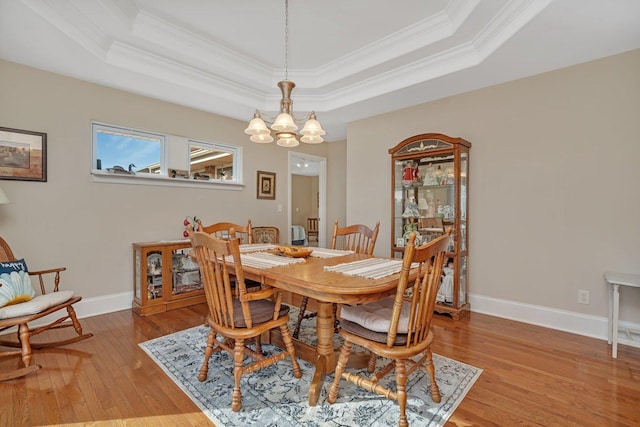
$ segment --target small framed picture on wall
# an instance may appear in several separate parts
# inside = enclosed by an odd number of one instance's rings
[[[269,199],[274,200],[275,196],[276,174],[271,172],[257,171],[257,199]]]

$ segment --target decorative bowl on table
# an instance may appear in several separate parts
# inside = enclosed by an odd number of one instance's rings
[[[267,252],[277,255],[295,258],[305,258],[309,256],[313,251],[312,249],[297,247],[278,246],[276,248],[268,250]]]

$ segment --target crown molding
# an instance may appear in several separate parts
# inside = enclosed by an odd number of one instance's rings
[[[166,49],[183,58],[190,63],[199,63],[207,67],[208,73],[213,73],[227,79],[241,80],[243,85],[259,88],[271,85],[272,81],[273,68],[246,56],[242,55],[203,36],[167,21],[146,11],[140,11],[135,17],[132,27],[132,35],[141,40],[161,46]]]

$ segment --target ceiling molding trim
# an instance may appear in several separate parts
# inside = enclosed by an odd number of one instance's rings
[[[151,53],[123,43],[114,41],[108,53],[108,63],[116,67],[151,77],[164,82],[210,94],[228,101],[258,108],[263,108],[267,94],[246,87],[234,82],[220,78],[214,75],[183,64]]]
[[[511,0],[494,17],[478,34],[474,41],[483,60],[485,59],[507,41],[547,7],[553,0]]]
[[[483,28],[473,40],[450,49],[404,66],[396,68],[348,86],[342,87],[322,96],[305,95],[303,92],[296,97],[298,107],[305,111],[315,107],[315,111],[330,111],[421,83],[477,65],[486,59],[519,30],[551,3],[551,0],[512,0],[505,6],[491,23]]]
[[[136,37],[151,43],[167,48],[196,62],[203,62],[210,66],[213,73],[237,80],[241,78],[243,84],[257,88],[271,85],[271,79],[273,72],[273,68],[248,57],[237,54],[230,49],[214,42],[196,33],[184,29],[148,12],[143,10],[138,13],[133,22],[132,34]]]
[[[426,47],[452,36],[466,20],[478,5],[480,0],[460,0],[451,4],[447,11],[442,11],[414,24],[363,47],[314,70],[290,70],[290,75],[302,88],[321,88],[392,60],[401,56]],[[284,70],[274,70],[273,82],[277,82],[277,76],[284,75]]]
[[[73,41],[81,46],[98,58],[105,61],[110,40],[106,33],[101,32],[87,21],[83,20],[82,28],[73,24],[66,16],[78,15],[83,14],[71,3],[57,2],[53,0],[22,0],[23,3],[39,15],[39,16],[59,30]]]
[[[406,66],[397,68],[376,76],[336,90],[323,96],[312,96],[298,95],[296,99],[298,107],[304,110],[314,103],[324,108],[315,107],[315,111],[330,111],[421,83],[477,65],[480,61],[477,50],[471,42]]]
[[[111,39],[87,19],[101,10],[87,10],[86,4],[64,3],[64,10],[53,0],[21,0],[28,6],[70,38],[107,64],[153,78],[166,84],[198,91],[240,106],[267,111],[278,111],[280,97],[275,88],[284,73],[282,69],[273,70],[263,63],[241,55],[194,32],[188,31],[146,11],[139,10],[132,21],[128,21],[126,11],[110,10],[104,13],[116,18],[113,25],[122,25],[125,21],[131,23],[130,31],[134,39],[166,48],[211,69],[201,69],[154,53],[147,49]],[[458,0],[449,4],[449,8],[402,30],[392,34],[314,70],[289,70],[298,87],[295,97],[296,110],[326,112],[428,81],[481,63],[550,4],[552,0],[509,0],[494,18],[469,41],[447,50],[403,66],[387,70],[349,85],[343,85],[331,92],[322,95],[314,94],[316,89],[368,70],[375,74],[374,67],[452,36],[479,5],[479,0]],[[81,26],[71,24],[73,16],[84,16]],[[267,86],[269,91],[259,90]]]
[[[480,0],[456,0],[447,4],[446,13],[450,18],[453,28],[458,29],[467,19],[472,12],[476,9],[480,2]]]

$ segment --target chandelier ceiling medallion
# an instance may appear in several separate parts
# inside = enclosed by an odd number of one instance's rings
[[[285,80],[278,82],[282,95],[279,115],[275,118],[257,110],[244,132],[250,136],[250,140],[257,143],[269,143],[273,141],[272,130],[279,146],[288,147],[294,147],[299,145],[297,130],[298,124],[305,123],[301,133],[300,141],[310,144],[322,143],[325,132],[322,128],[313,111],[302,118],[297,118],[293,115],[291,93],[295,86],[294,82],[288,80],[288,51],[289,37],[288,0],[285,0]],[[266,126],[264,116],[270,124],[270,129]]]

